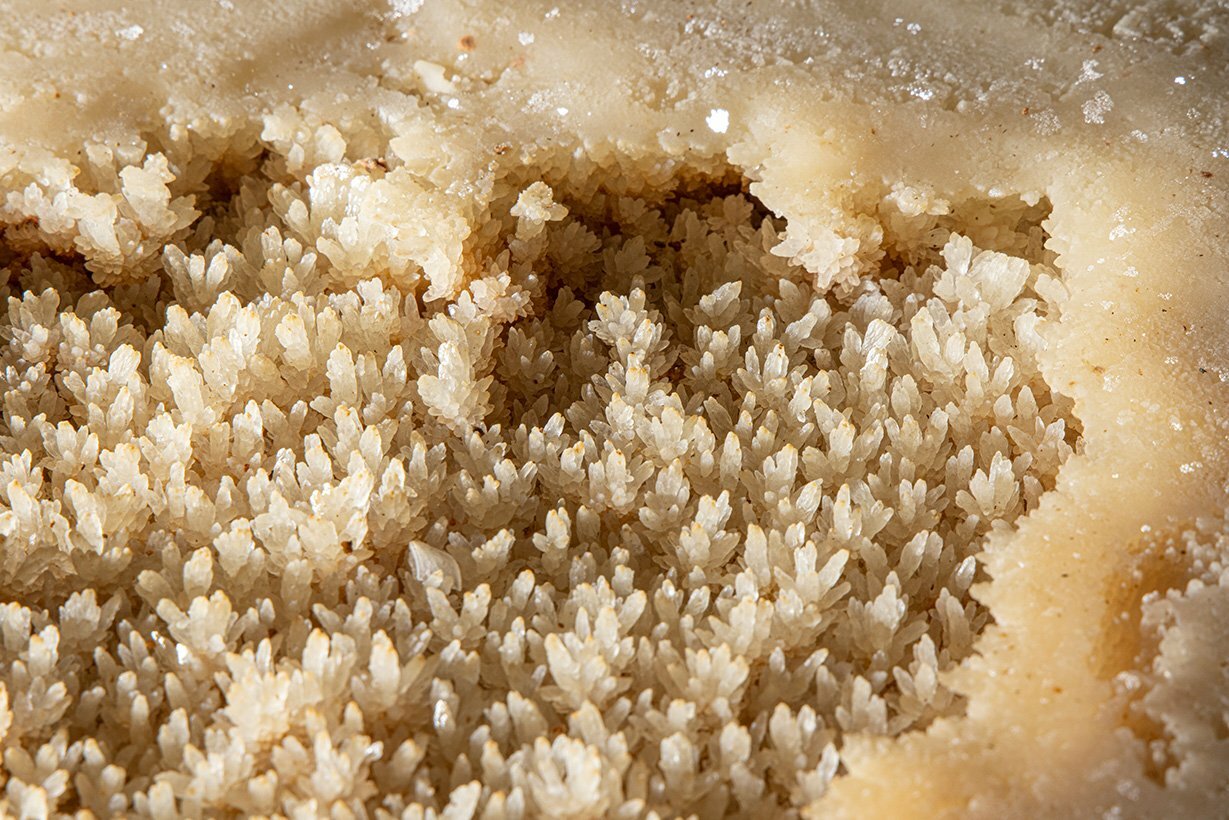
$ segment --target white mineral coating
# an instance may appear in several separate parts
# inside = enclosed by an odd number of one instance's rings
[[[1224,515],[1229,484],[1229,246],[1229,13],[1212,1],[755,3],[234,0],[185,3],[10,0],[0,18],[0,267],[10,308],[1,324],[0,719],[5,815],[483,816],[1205,817],[1220,814],[1229,777],[1229,534]]]

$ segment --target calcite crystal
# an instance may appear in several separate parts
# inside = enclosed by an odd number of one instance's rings
[[[758,3],[247,0],[187,3],[13,0],[0,20],[0,267],[9,310],[0,324],[0,740],[4,815],[499,817],[1217,817],[1229,785],[1229,444],[1229,244],[1229,12],[1207,1]]]

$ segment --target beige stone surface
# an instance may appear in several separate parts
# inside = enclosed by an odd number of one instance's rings
[[[1067,292],[1058,321],[1045,324],[1041,371],[1052,390],[1072,398],[1081,442],[1035,510],[988,535],[973,596],[990,612],[973,654],[944,673],[965,709],[897,737],[843,736],[840,773],[805,813],[817,817],[1217,817],[1229,785],[1229,576],[1225,575],[1229,397],[1229,123],[1229,13],[1215,3],[831,2],[800,3],[534,2],[241,2],[16,2],[0,18],[0,219],[6,226],[2,264],[35,250],[80,261],[101,287],[135,287],[166,266],[163,250],[194,231],[197,199],[273,157],[278,175],[299,180],[324,163],[378,163],[409,180],[386,210],[350,209],[360,238],[324,231],[316,247],[343,290],[373,270],[426,305],[455,298],[480,271],[473,251],[507,168],[525,169],[562,191],[579,162],[628,185],[729,168],[750,182],[749,193],[785,225],[783,238],[819,293],[855,283],[879,263],[884,197],[924,208],[938,200],[1049,202],[1044,229]],[[106,584],[106,557],[89,573],[71,562],[50,581],[5,576],[4,599],[36,608],[59,606],[54,589]],[[412,226],[364,257],[364,223],[412,210]],[[526,193],[512,215],[541,225],[554,216],[539,193]],[[10,428],[5,452],[19,455],[23,439]],[[9,676],[8,704],[25,696]]]

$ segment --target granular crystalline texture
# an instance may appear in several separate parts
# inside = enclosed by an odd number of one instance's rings
[[[626,169],[582,168],[557,188],[513,172],[500,179],[470,249],[474,273],[452,298],[423,302],[431,270],[393,266],[404,244],[438,252],[403,220],[415,189],[397,170],[335,162],[315,167],[305,184],[276,180],[277,158],[269,158],[161,253],[161,275],[141,286],[154,315],[138,316],[75,263],[36,251],[9,262],[10,316],[6,329],[5,585],[45,604],[9,610],[10,694],[29,693],[5,733],[16,754],[96,755],[100,782],[80,775],[79,799],[117,800],[131,778],[133,809],[266,813],[315,806],[466,805],[506,800],[505,812],[573,816],[781,811],[819,798],[836,772],[845,732],[895,735],[961,709],[939,673],[968,654],[988,615],[969,595],[984,535],[1034,507],[1077,440],[1067,401],[1037,371],[1038,325],[1057,314],[1064,289],[1044,244],[1044,208],[1009,199],[908,213],[888,194],[874,212],[884,235],[874,269],[843,289],[816,290],[813,275],[780,252],[782,226],[735,177],[684,174],[653,186]],[[172,221],[143,199],[150,224]]]
[[[1166,264],[1198,272],[1206,245],[1181,219],[1224,205],[1216,188],[1196,207],[1158,190],[1124,203],[1125,172],[1098,153],[1144,151],[1148,111],[1113,77],[1133,45],[1071,56],[1062,37],[1041,56],[1013,30],[1058,31],[1061,24],[999,3],[918,20],[838,3],[766,19],[719,4],[679,13],[667,4],[553,6],[399,2],[355,10],[308,2],[282,21],[237,0],[206,9],[129,11],[86,2],[45,17],[31,4],[0,23],[1,97],[15,114],[0,117],[0,384],[0,811],[4,816],[558,818],[869,816],[1112,816],[1130,806],[1197,806],[1223,782],[1223,673],[1227,532],[1211,496],[1169,491],[1181,475],[1215,486],[1211,398],[1169,373],[1229,374],[1213,340],[1176,342],[1225,299],[1210,273],[1199,288],[1145,260],[1163,233]],[[1218,40],[1205,15],[1173,44],[1132,12],[1117,22],[1159,55]],[[979,61],[967,62],[966,13],[1002,35]],[[1218,128],[1190,115],[1193,142]],[[1154,439],[1124,447],[1123,430]]]

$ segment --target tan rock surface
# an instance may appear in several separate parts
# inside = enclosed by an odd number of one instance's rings
[[[1217,816],[1229,784],[1229,533],[1226,529],[1229,309],[1229,14],[1212,3],[588,3],[340,2],[16,3],[0,20],[0,256],[13,298],[34,282],[63,291],[60,305],[12,309],[5,324],[4,599],[12,602],[0,666],[7,810],[208,814],[212,811],[372,812],[393,789],[425,807],[560,814],[803,811],[815,816]],[[958,699],[899,734],[841,730],[799,755],[797,783],[728,763],[738,743],[683,712],[669,718],[659,682],[652,714],[631,705],[652,676],[628,670],[631,719],[622,738],[615,696],[598,712],[542,701],[538,720],[609,757],[590,758],[552,738],[522,745],[514,769],[583,759],[620,779],[519,781],[440,728],[448,720],[498,723],[490,714],[417,723],[380,699],[422,699],[465,713],[462,666],[494,663],[494,641],[514,629],[466,622],[460,593],[491,577],[499,600],[498,565],[449,555],[429,519],[445,513],[464,538],[494,537],[506,524],[463,493],[393,526],[406,501],[360,502],[361,527],[338,513],[307,570],[264,543],[270,570],[245,570],[224,539],[260,512],[245,483],[239,416],[263,413],[269,447],[250,467],[272,473],[281,446],[305,489],[287,503],[314,521],[357,472],[337,449],[346,411],[383,444],[354,445],[378,489],[393,459],[448,439],[448,487],[482,481],[483,445],[460,445],[467,431],[542,419],[478,378],[509,337],[433,328],[427,358],[415,359],[413,303],[424,317],[484,299],[473,283],[510,259],[538,259],[600,188],[653,207],[683,179],[716,186],[696,197],[738,196],[779,229],[777,253],[746,263],[773,277],[777,262],[820,297],[851,304],[859,284],[907,263],[932,264],[950,231],[1022,259],[1030,225],[1047,237],[1029,280],[1045,348],[1035,358],[1047,390],[1068,398],[1079,440],[1039,500],[977,531],[979,577],[968,606],[989,624],[942,675]],[[393,294],[390,339],[371,348],[388,381],[390,349],[404,343],[411,382],[402,428],[387,425],[397,408],[371,410],[371,390],[341,384],[366,344],[348,329],[337,363],[319,341],[296,366],[292,328],[269,300],[369,294],[372,276]],[[312,628],[338,634],[361,593],[375,601],[377,626],[348,626],[361,670],[309,717],[280,702],[292,726],[237,745],[243,675],[311,674]],[[545,507],[520,520],[507,499],[514,568],[531,567],[563,605],[571,575],[547,566]],[[736,510],[731,565],[700,571],[711,594],[680,633],[700,628],[741,568],[752,517]],[[566,689],[555,654],[578,627],[531,621],[538,684]],[[321,771],[265,751],[323,739],[340,761],[337,790],[306,784]],[[73,341],[70,314],[87,321],[92,287],[105,287],[122,326]],[[788,758],[750,697],[740,706],[757,760]],[[838,485],[825,485],[816,525],[820,568],[836,551]],[[269,223],[282,230],[273,245],[244,247],[245,262],[207,245]],[[637,588],[660,594],[651,565],[687,589],[687,565],[633,557]],[[593,578],[615,577],[616,513],[603,513]],[[243,304],[262,312],[283,348],[243,347]],[[64,455],[90,446],[46,443],[91,428],[112,460]],[[256,766],[207,777],[185,746]],[[183,423],[197,462],[176,476],[171,433],[157,432]],[[630,634],[638,651],[670,617],[653,605]],[[341,592],[365,564],[397,590]],[[90,589],[108,615],[66,615],[69,594]],[[454,623],[459,649],[434,636],[416,658],[414,621],[438,633]],[[310,459],[315,428],[336,465],[317,475]],[[474,359],[458,382],[447,377],[447,345]],[[290,410],[301,388],[308,427],[243,399]],[[695,771],[666,762],[690,730]],[[37,376],[40,326],[62,335]],[[397,684],[372,683],[389,639]],[[423,603],[429,589],[451,593],[451,621]],[[201,352],[209,314],[231,347]],[[194,518],[192,492],[193,476],[216,504]],[[343,324],[364,328],[374,317],[336,305]],[[123,342],[142,355],[129,371],[113,357]],[[738,219],[713,229],[733,249]],[[1010,230],[985,214],[1015,207]],[[274,661],[249,660],[266,636]],[[127,400],[131,421],[105,416]],[[564,560],[589,549],[579,535]]]

